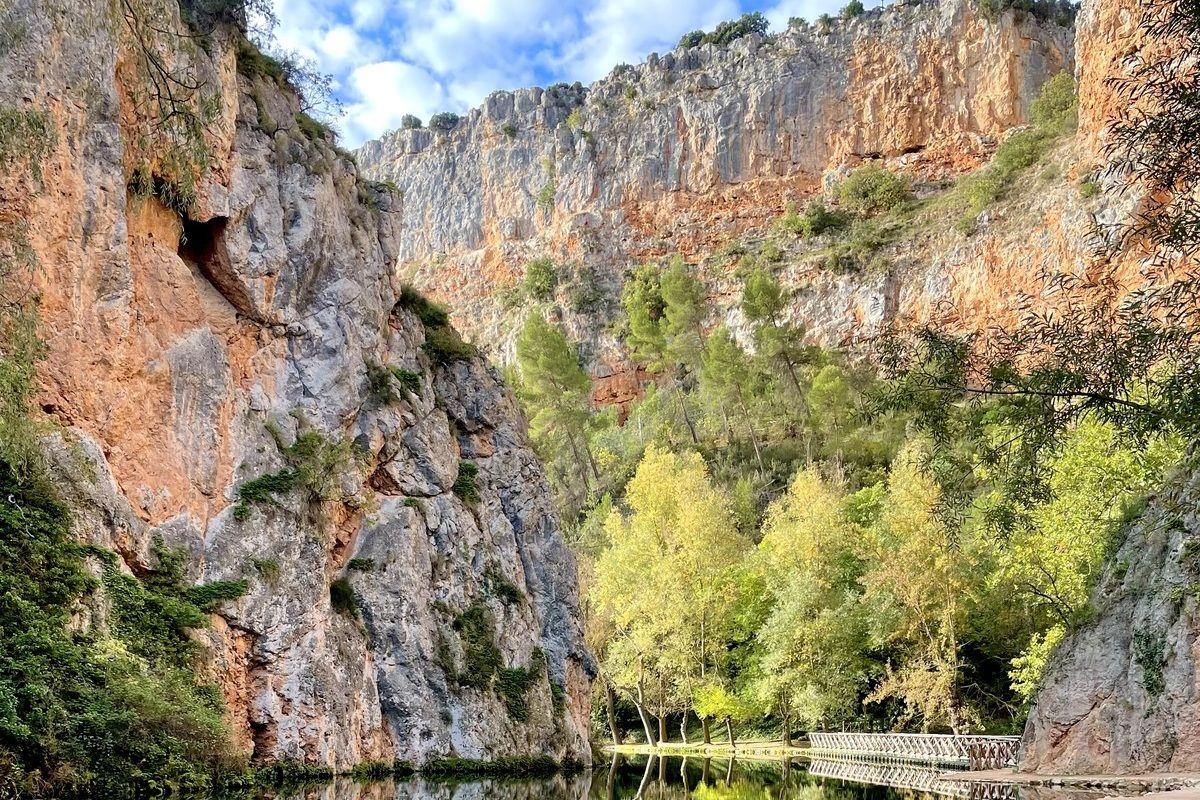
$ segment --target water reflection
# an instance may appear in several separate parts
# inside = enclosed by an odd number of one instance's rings
[[[1115,794],[1111,789],[1103,792],[1042,787],[1019,787],[1008,784],[965,784],[937,779],[943,770],[913,765],[891,765],[863,762],[816,760],[766,761],[689,758],[618,757],[597,765],[590,773],[531,781],[480,781],[448,783],[420,779],[362,784],[346,779],[279,795],[275,800],[918,800],[1094,800]]]

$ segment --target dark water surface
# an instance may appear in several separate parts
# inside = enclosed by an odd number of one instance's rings
[[[946,770],[917,766],[905,766],[813,760],[770,761],[687,758],[616,757],[615,761],[598,763],[592,771],[549,779],[509,781],[488,780],[450,783],[419,779],[360,784],[346,778],[277,796],[279,800],[897,800],[913,798],[961,798],[965,800],[1096,800],[1117,792],[955,783],[936,780]]]

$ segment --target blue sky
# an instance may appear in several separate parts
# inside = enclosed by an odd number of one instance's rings
[[[649,52],[668,52],[686,31],[708,28],[747,11],[763,11],[778,31],[790,16],[813,18],[824,12],[835,13],[847,0],[275,0],[279,24],[276,34],[280,48],[305,55],[333,78],[346,115],[335,123],[350,148],[398,126],[402,114],[413,113],[425,120],[433,113],[444,110],[462,112],[479,103],[490,91],[578,80],[586,84],[606,74],[616,63],[640,63]],[[868,0],[867,7],[878,5],[880,0]]]

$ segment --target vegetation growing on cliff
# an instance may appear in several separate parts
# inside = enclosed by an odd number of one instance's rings
[[[518,386],[570,380],[574,399],[555,433],[534,426],[535,443],[546,456],[589,580],[590,638],[602,660],[602,679],[641,716],[633,722],[650,741],[665,735],[665,720],[699,719],[705,738],[713,722],[792,725],[1013,730],[1055,644],[1088,614],[1088,595],[1139,501],[1179,456],[1192,428],[1193,329],[1166,311],[1179,295],[1144,298],[1115,317],[1098,314],[1094,303],[1067,304],[1056,317],[1030,318],[997,349],[983,350],[933,334],[879,342],[876,363],[808,346],[803,328],[790,319],[791,298],[764,262],[745,268],[741,310],[747,330],[701,329],[705,300],[687,266],[677,259],[636,269],[626,282],[622,334],[630,351],[659,375],[619,426],[612,412],[589,411],[589,383],[561,329],[541,318],[530,319],[518,350]],[[564,393],[521,393],[532,418],[553,412]],[[861,195],[889,182],[872,175]]]

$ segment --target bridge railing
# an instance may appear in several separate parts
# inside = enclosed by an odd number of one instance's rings
[[[966,767],[972,769],[995,769],[1015,765],[1019,738],[1014,736],[954,735],[926,734],[830,732],[811,732],[808,737],[813,755],[842,755]]]
[[[948,781],[941,778],[942,770],[935,765],[896,762],[884,763],[865,761],[847,757],[831,760],[818,757],[810,760],[807,768],[810,775],[872,785],[880,785],[965,800],[1018,800],[1017,786],[1013,784],[967,781]]]

